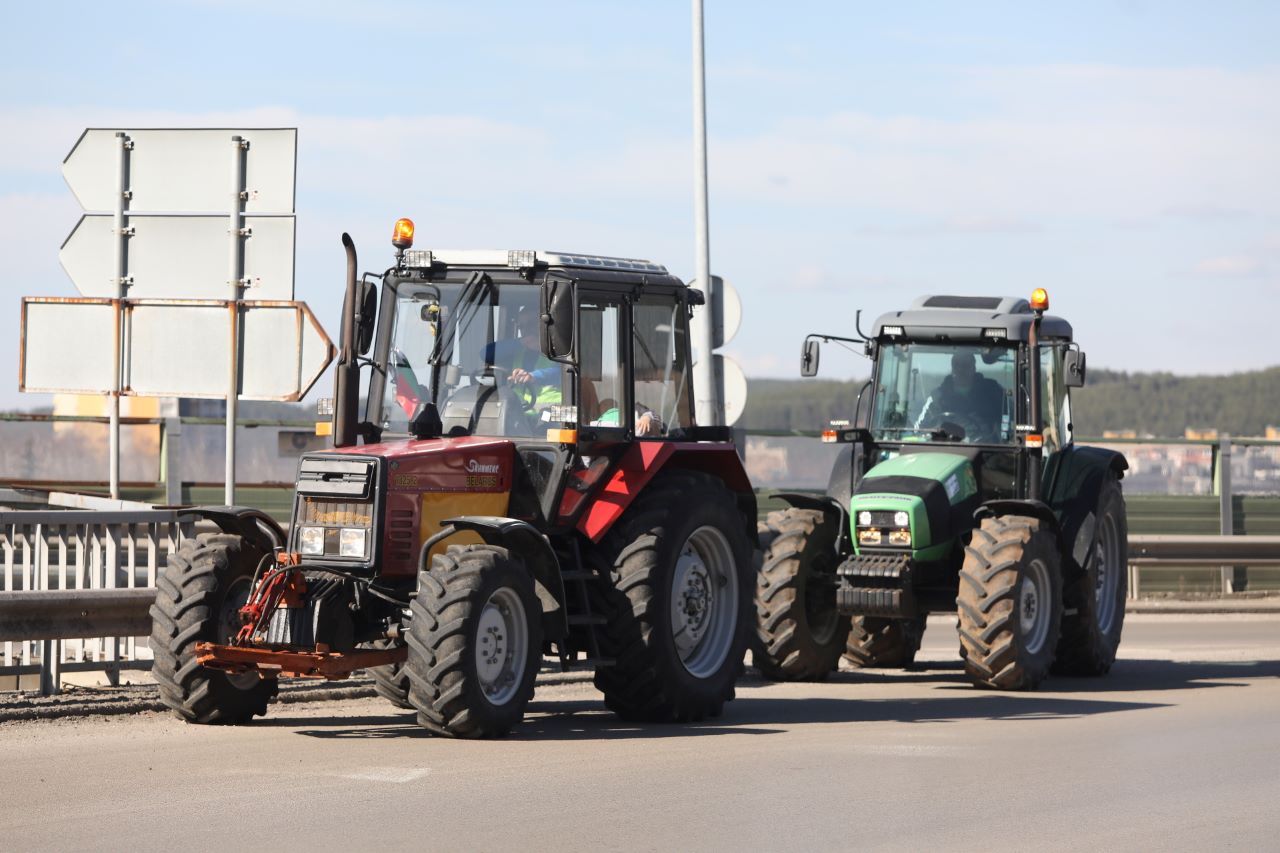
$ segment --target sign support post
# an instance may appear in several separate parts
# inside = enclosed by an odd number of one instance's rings
[[[127,243],[130,231],[126,223],[126,211],[131,194],[129,190],[129,153],[134,145],[127,134],[119,131],[116,135],[117,148],[117,192],[113,223],[114,231],[115,279],[114,342],[115,340],[112,387],[109,397],[109,484],[110,498],[120,500],[120,400],[122,371],[123,333],[121,302],[127,295]]]
[[[240,323],[240,301],[243,287],[244,239],[247,235],[242,223],[243,206],[246,198],[245,185],[245,156],[249,143],[240,136],[231,136],[233,155],[231,206],[229,220],[229,282],[231,290],[229,309],[229,372],[226,405],[226,436],[224,501],[227,506],[235,505],[236,427],[239,389]]]

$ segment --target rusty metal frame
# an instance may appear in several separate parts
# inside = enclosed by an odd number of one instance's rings
[[[293,309],[297,316],[298,341],[299,389],[296,393],[266,398],[273,401],[294,402],[302,399],[321,377],[336,355],[336,347],[306,302],[282,300],[242,300],[238,302],[230,300],[144,299],[112,299],[100,297],[23,297],[21,311],[19,353],[19,390],[23,392],[56,393],[109,393],[113,389],[104,389],[94,392],[89,389],[37,388],[25,385],[26,363],[27,307],[31,304],[62,304],[111,305],[115,307],[114,316],[116,320],[115,351],[120,352],[122,330],[130,321],[133,308],[155,306],[221,308],[228,311],[255,308]],[[301,367],[303,355],[304,322],[309,323],[319,336],[328,353],[328,358],[320,369],[310,376],[302,376]],[[121,396],[183,396],[180,394],[139,394],[127,386],[120,389]]]

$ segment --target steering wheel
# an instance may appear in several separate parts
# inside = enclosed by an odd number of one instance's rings
[[[954,411],[943,411],[939,414],[938,429],[947,437],[957,441],[974,440],[986,432],[978,420],[969,413]],[[955,429],[949,429],[950,426],[958,429],[958,435]]]

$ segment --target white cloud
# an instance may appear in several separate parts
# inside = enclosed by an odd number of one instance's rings
[[[1206,259],[1196,264],[1192,269],[1190,274],[1197,277],[1218,279],[1225,278],[1237,279],[1242,278],[1256,278],[1264,275],[1268,269],[1266,265],[1260,258],[1241,255],[1222,256]]]

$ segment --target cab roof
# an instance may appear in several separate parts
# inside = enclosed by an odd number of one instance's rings
[[[875,322],[873,337],[926,341],[987,341],[1003,339],[1015,342],[1026,342],[1035,316],[1027,300],[1018,297],[936,295],[925,295],[914,301],[909,309],[882,314]],[[1063,318],[1045,314],[1041,323],[1040,337],[1071,341],[1073,332],[1071,325]]]

